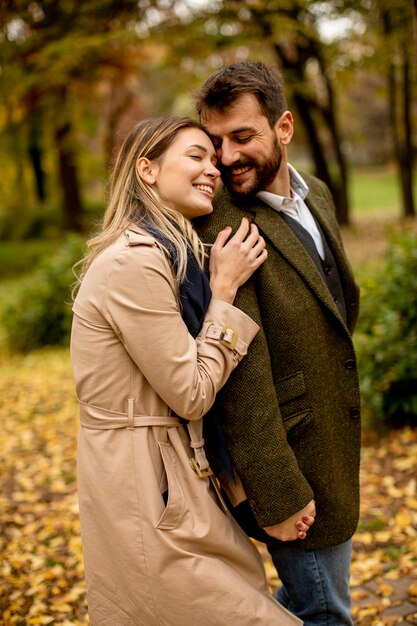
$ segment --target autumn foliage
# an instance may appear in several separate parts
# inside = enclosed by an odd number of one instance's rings
[[[26,356],[3,359],[0,393],[3,403],[0,437],[0,516],[1,520],[0,597],[0,623],[6,626],[16,625],[59,624],[64,626],[88,624],[76,490],[76,471],[75,464],[78,409],[74,392],[67,348],[57,348],[32,353]],[[360,526],[354,538],[354,559],[352,567],[353,610],[357,624],[384,625],[400,623],[405,610],[410,624],[417,621],[417,497],[416,478],[417,456],[417,432],[405,429],[394,432],[388,439],[364,442],[362,470],[362,506]],[[263,548],[259,546],[264,555],[269,581],[273,589],[278,583],[274,569]],[[398,585],[401,585],[401,599],[398,598]]]

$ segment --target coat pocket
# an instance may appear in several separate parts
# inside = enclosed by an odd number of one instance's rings
[[[167,500],[165,508],[155,527],[161,530],[171,530],[177,527],[183,518],[185,507],[184,495],[176,471],[176,452],[170,443],[158,442],[162,460],[166,474],[167,484]]]
[[[275,384],[275,388],[278,401],[280,405],[284,404],[305,394],[306,389],[303,372],[301,371],[278,380]]]
[[[306,431],[309,429],[313,422],[313,413],[312,409],[306,409],[308,410],[301,411],[288,416],[283,419],[283,423],[287,434],[287,439],[290,446],[294,441],[294,444],[306,436]]]

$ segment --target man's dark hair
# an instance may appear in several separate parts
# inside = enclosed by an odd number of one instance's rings
[[[273,128],[278,119],[287,108],[287,104],[284,89],[283,79],[277,70],[273,67],[260,62],[241,62],[224,67],[210,76],[194,96],[197,111],[202,121],[209,110],[223,111],[233,104],[237,98],[246,93],[253,94],[257,99],[262,114],[268,119],[269,125]]]

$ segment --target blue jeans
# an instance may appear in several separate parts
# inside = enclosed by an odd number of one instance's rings
[[[344,543],[334,547],[318,550],[300,550],[288,543],[283,543],[279,545],[268,545],[268,549],[283,585],[276,594],[276,599],[290,611],[304,621],[304,626],[318,625],[323,626],[353,626],[350,611],[350,589],[349,585],[352,541],[350,540]]]

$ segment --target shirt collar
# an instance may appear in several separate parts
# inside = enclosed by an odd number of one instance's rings
[[[290,186],[292,194],[292,200],[300,198],[304,200],[308,193],[309,189],[307,184],[303,178],[291,164],[288,164],[288,168],[290,177]],[[289,198],[266,191],[260,191],[255,195],[271,206],[277,209],[281,208],[283,204],[287,204]]]

